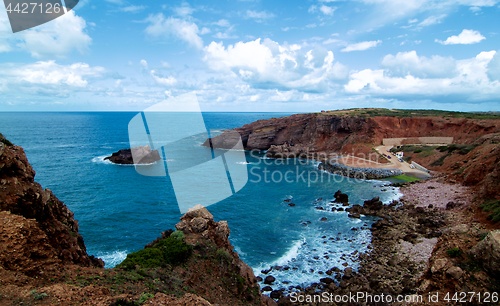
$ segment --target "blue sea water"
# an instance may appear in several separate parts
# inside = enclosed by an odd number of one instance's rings
[[[167,229],[173,228],[181,216],[169,177],[150,177],[138,175],[133,166],[120,166],[104,161],[104,157],[120,149],[129,147],[127,124],[137,113],[121,112],[83,112],[79,113],[0,113],[0,130],[8,139],[24,148],[30,162],[37,172],[36,179],[45,188],[51,189],[74,213],[85,241],[88,253],[103,258],[107,267],[112,267],[124,259],[127,253],[141,249]],[[356,252],[366,252],[370,237],[369,226],[373,220],[369,216],[358,219],[348,218],[346,212],[331,211],[339,204],[332,204],[333,193],[339,189],[348,194],[352,204],[377,196],[386,203],[399,196],[399,191],[379,181],[355,181],[318,171],[315,162],[302,160],[277,161],[266,159],[263,154],[247,153],[247,161],[241,165],[249,168],[249,181],[238,193],[208,208],[217,220],[227,220],[231,231],[230,239],[243,260],[253,268],[257,276],[264,269],[274,266],[285,267],[271,272],[277,279],[275,286],[306,285],[319,280],[328,269],[336,266],[341,268],[344,262],[356,268]],[[237,127],[256,120],[287,115],[283,113],[203,113],[204,120],[210,130],[221,130]],[[194,145],[200,146],[204,139],[200,139]]]

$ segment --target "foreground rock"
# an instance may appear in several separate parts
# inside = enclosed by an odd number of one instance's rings
[[[130,149],[123,149],[116,152],[111,155],[112,156],[105,157],[105,160],[108,160],[116,164],[150,164],[155,162],[161,160],[158,150],[151,150],[149,146],[143,146],[141,147],[137,147]]]
[[[491,232],[481,241],[477,245],[471,249],[470,253],[474,259],[479,261],[485,269],[487,271],[492,275],[500,279],[500,230],[496,230]]]
[[[83,239],[78,230],[78,222],[73,218],[73,214],[49,189],[44,189],[34,181],[35,172],[29,163],[22,148],[11,144],[0,135],[0,233],[0,263],[5,269],[22,273],[32,276],[43,274],[45,269],[54,268],[62,264],[75,264],[85,266],[103,266],[103,262],[87,254]]]

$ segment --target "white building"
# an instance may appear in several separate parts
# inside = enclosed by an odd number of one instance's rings
[[[395,154],[398,159],[398,160],[403,161],[403,157],[404,153],[401,151],[397,152]]]

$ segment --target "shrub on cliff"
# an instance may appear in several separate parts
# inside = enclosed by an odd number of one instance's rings
[[[182,232],[176,231],[169,236],[158,240],[152,245],[136,252],[127,255],[126,259],[117,266],[126,270],[134,270],[136,267],[147,268],[166,267],[168,265],[177,265],[187,260],[191,254],[192,250],[192,247],[184,242],[184,236]]]
[[[11,142],[3,136],[4,135],[0,133],[0,142],[8,146],[13,146],[13,143]]]
[[[500,200],[491,200],[484,202],[481,206],[481,208],[485,211],[489,213],[489,214],[488,218],[494,222],[500,222]]]

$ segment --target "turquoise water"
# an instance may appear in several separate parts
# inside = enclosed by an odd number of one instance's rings
[[[24,148],[30,161],[37,173],[36,180],[51,190],[74,212],[89,253],[104,259],[108,268],[122,261],[127,253],[140,249],[158,236],[163,231],[174,227],[181,217],[169,177],[148,177],[139,175],[132,166],[118,166],[104,161],[103,157],[128,146],[127,124],[136,113],[98,113],[0,113],[0,130],[8,139]],[[208,208],[217,220],[227,220],[231,231],[230,239],[243,260],[259,275],[261,270],[278,265],[287,268],[271,272],[278,280],[275,287],[310,284],[325,276],[321,273],[346,262],[356,268],[354,251],[366,252],[370,237],[368,228],[372,221],[368,216],[357,219],[348,218],[346,212],[331,211],[333,194],[338,188],[349,194],[351,203],[360,203],[375,196],[380,196],[382,201],[387,202],[399,196],[398,190],[384,186],[388,182],[372,181],[354,181],[317,171],[315,163],[303,160],[277,161],[266,159],[263,155],[252,152],[246,154],[247,160],[241,166],[249,169],[249,181],[238,193]],[[204,113],[204,120],[209,129],[218,131],[239,126],[256,120],[287,115],[276,113]],[[192,144],[199,146],[204,139],[198,139]]]

